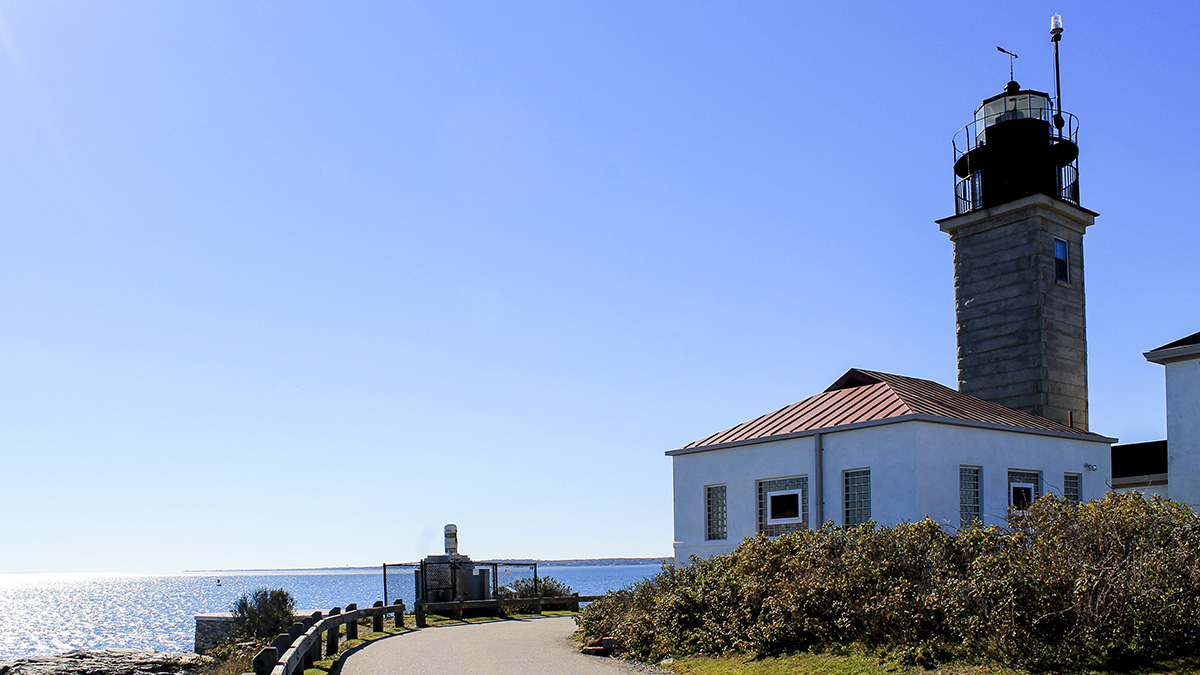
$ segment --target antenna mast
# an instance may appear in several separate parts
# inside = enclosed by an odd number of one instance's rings
[[[1062,115],[1060,75],[1059,60],[1059,44],[1063,30],[1061,14],[1054,14],[1051,19],[1051,39],[1054,46],[1055,72],[1055,95],[1056,101],[1055,105],[1056,111],[1053,117],[1054,123],[1058,131],[1060,138],[1065,121]]]
[[[1010,81],[1014,81],[1016,79],[1013,75],[1013,60],[1016,58],[1020,58],[1016,54],[1009,51],[997,45],[997,50],[1009,56],[1010,60]]]

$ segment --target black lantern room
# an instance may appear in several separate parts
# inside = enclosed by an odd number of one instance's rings
[[[956,182],[956,214],[997,206],[1034,194],[1045,194],[1079,205],[1077,123],[1074,116],[1061,110],[1061,97],[1058,74],[1058,46],[1062,31],[1061,18],[1056,15],[1052,20],[1051,36],[1055,49],[1056,101],[1044,92],[1021,89],[1017,81],[1010,81],[1001,94],[986,99],[975,111],[974,120],[956,134],[953,140]],[[1014,59],[1015,54],[997,48]]]

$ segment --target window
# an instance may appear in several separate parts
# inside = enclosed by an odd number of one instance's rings
[[[1026,511],[1030,505],[1041,496],[1040,476],[1038,472],[1015,470],[1010,469],[1008,473],[1010,492],[1010,507],[1017,511]]]
[[[808,486],[806,476],[794,476],[758,481],[758,531],[772,536],[807,528]]]
[[[1068,283],[1070,282],[1068,255],[1068,246],[1066,241],[1055,237],[1054,244],[1055,275],[1056,280]]]
[[[1075,504],[1080,504],[1080,495],[1081,475],[1076,473],[1064,473],[1063,496],[1068,503]]]
[[[960,527],[965,528],[980,520],[980,467],[961,466],[960,471]]]
[[[870,469],[865,469],[844,472],[844,524],[848,526],[861,524],[871,519],[871,500]]]
[[[727,518],[726,485],[718,485],[706,486],[706,540],[721,540],[727,538]]]
[[[768,515],[767,520],[768,524],[775,524],[796,523],[802,521],[801,506],[801,495],[800,490],[787,490],[783,491],[772,491],[767,494]]]

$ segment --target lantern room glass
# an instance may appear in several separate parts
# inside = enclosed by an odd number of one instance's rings
[[[1038,92],[1025,91],[996,98],[986,102],[975,111],[975,120],[977,140],[982,142],[985,129],[999,122],[1015,119],[1033,118],[1049,121],[1053,110],[1049,97]]]

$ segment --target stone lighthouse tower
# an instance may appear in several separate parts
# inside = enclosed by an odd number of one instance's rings
[[[1002,93],[985,99],[975,111],[973,120],[954,137],[956,215],[936,222],[954,244],[959,386],[962,392],[1087,430],[1088,424],[1087,353],[1086,349],[1083,236],[1098,214],[1079,206],[1077,121],[1062,109],[1058,81],[1058,43],[1063,29],[1057,14],[1051,22],[1056,64],[1056,100],[1042,92],[1024,89],[1011,80]]]

